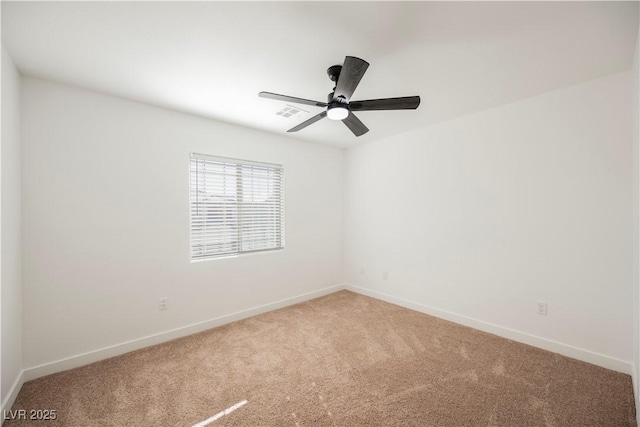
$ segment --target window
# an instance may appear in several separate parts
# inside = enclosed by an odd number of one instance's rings
[[[283,167],[279,165],[216,157],[192,153],[190,160],[190,219],[191,259],[196,260],[251,252],[284,249],[284,218]]]

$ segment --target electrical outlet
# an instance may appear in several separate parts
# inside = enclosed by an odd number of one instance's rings
[[[547,315],[547,303],[545,302],[538,301],[537,304],[537,314],[542,315]]]
[[[168,309],[167,302],[167,298],[165,297],[161,298],[160,297],[159,304],[159,310],[166,310]]]
[[[383,280],[387,280],[388,278],[388,273],[387,271],[383,271],[382,275],[383,279]]]

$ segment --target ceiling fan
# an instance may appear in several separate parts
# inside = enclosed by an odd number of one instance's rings
[[[333,92],[329,93],[327,102],[316,101],[261,91],[258,96],[265,98],[326,108],[324,111],[315,116],[288,130],[287,132],[296,132],[326,117],[333,120],[341,120],[357,138],[370,130],[355,116],[354,111],[389,110],[416,109],[420,103],[420,96],[415,96],[355,101],[350,101],[351,97],[367,69],[370,63],[356,57],[346,56],[343,65],[335,65],[328,68],[327,73],[331,81],[336,82]]]

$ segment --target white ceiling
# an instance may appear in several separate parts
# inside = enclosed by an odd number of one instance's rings
[[[631,68],[638,28],[638,2],[257,2],[2,2],[2,42],[23,74],[50,79],[206,117],[312,141],[345,147],[371,141]],[[423,99],[417,111],[363,112],[357,114],[371,131],[358,139],[342,124],[325,119],[293,135],[284,132],[305,119],[276,116],[286,103],[258,98],[257,93],[262,90],[322,101],[333,87],[325,72],[329,66],[342,63],[345,55],[358,56],[371,64],[352,100],[418,95]],[[301,106],[315,116],[321,108]]]

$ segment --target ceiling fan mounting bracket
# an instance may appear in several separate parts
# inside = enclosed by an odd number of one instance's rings
[[[331,81],[336,82],[337,82],[340,75],[340,73],[342,69],[342,65],[333,65],[327,69],[327,73]]]

